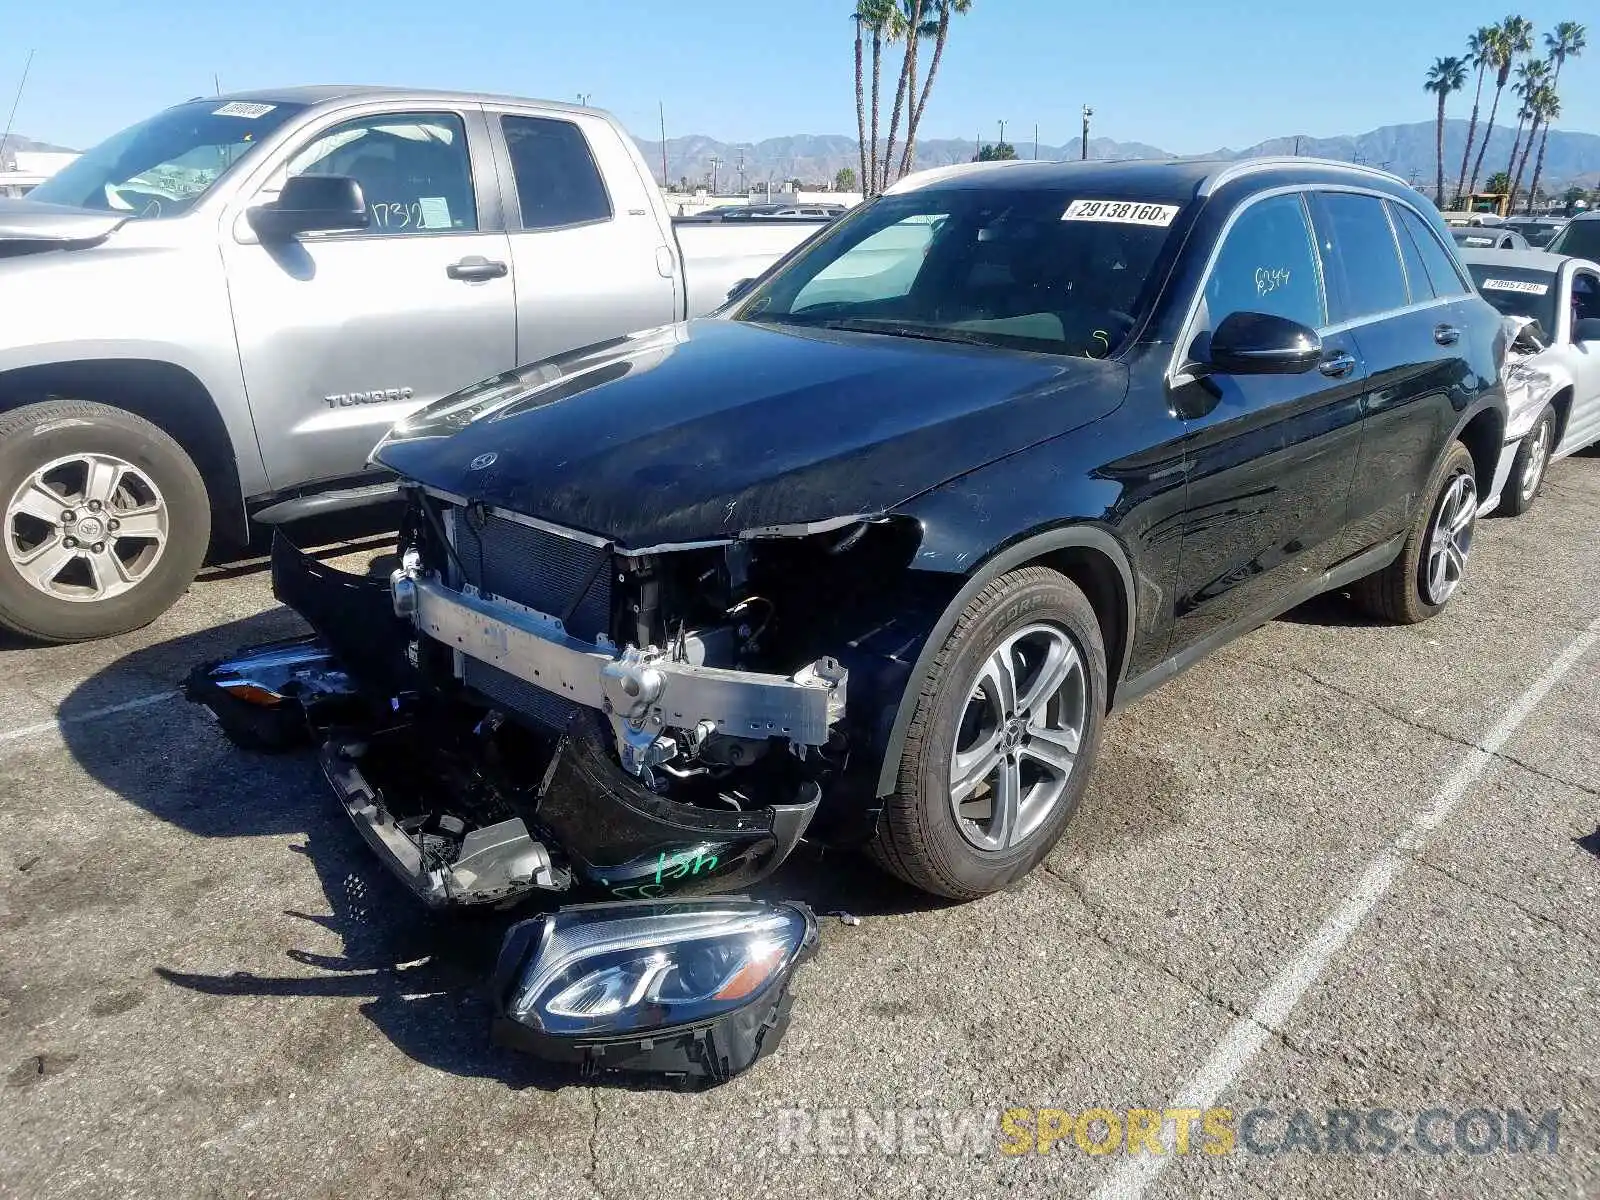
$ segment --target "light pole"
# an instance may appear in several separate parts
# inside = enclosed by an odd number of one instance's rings
[[[999,144],[1003,145],[1005,141],[1004,133],[1005,121],[1002,119],[998,121],[999,131]]]
[[[717,172],[721,165],[723,165],[723,160],[717,156],[712,156],[710,160],[711,170],[711,195],[715,196],[717,193]]]
[[[1080,157],[1084,162],[1088,159],[1090,119],[1095,112],[1089,105],[1085,104],[1082,109],[1082,123]]]

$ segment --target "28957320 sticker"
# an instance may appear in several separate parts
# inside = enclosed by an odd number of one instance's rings
[[[1488,290],[1514,292],[1537,296],[1545,296],[1550,290],[1548,284],[1530,281],[1487,279],[1481,284],[1481,290]]]
[[[1070,203],[1061,219],[1065,221],[1084,221],[1144,225],[1162,227],[1170,226],[1180,209],[1180,205],[1095,199],[1078,199]]]

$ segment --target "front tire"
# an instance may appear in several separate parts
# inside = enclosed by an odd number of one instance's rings
[[[1433,617],[1444,609],[1460,585],[1473,539],[1479,502],[1476,486],[1474,461],[1463,443],[1453,442],[1435,469],[1425,496],[1399,556],[1387,567],[1356,582],[1351,591],[1354,599],[1367,613],[1398,624],[1414,624]]]
[[[1518,516],[1532,509],[1544,481],[1551,453],[1555,445],[1556,414],[1553,408],[1547,406],[1522,441],[1514,458],[1498,509],[1503,515]]]
[[[210,507],[203,480],[190,458],[170,436],[146,420],[117,408],[89,402],[55,400],[23,406],[0,417],[0,503],[3,507],[3,551],[0,555],[0,625],[37,641],[70,642],[110,636],[142,627],[164,612],[187,588],[201,565],[210,537]]]
[[[1055,846],[1075,812],[1095,760],[1107,691],[1104,641],[1096,614],[1084,594],[1068,578],[1044,567],[1027,567],[996,578],[967,605],[941,648],[920,691],[905,702],[916,704],[900,763],[897,789],[888,799],[870,853],[882,867],[925,892],[955,899],[973,899],[1002,889],[1032,869]]]

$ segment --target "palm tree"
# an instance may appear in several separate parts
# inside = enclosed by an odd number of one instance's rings
[[[1476,80],[1474,100],[1456,189],[1458,196],[1465,192],[1467,168],[1475,137],[1480,105],[1482,88],[1486,71],[1494,60],[1494,49],[1498,36],[1498,29],[1492,25],[1478,28],[1468,39],[1468,53],[1470,62],[1476,69]]]
[[[1557,24],[1554,33],[1545,34],[1545,43],[1552,70],[1546,94],[1541,96],[1542,103],[1535,106],[1536,117],[1543,128],[1535,171],[1530,186],[1530,208],[1533,201],[1545,154],[1551,120],[1560,113],[1560,102],[1556,91],[1562,67],[1567,58],[1580,56],[1586,47],[1586,28],[1579,23],[1568,21]],[[1530,151],[1532,144],[1530,132]]]
[[[1469,192],[1475,191],[1477,182],[1482,173],[1483,161],[1493,130],[1501,95],[1507,84],[1517,58],[1531,50],[1533,28],[1530,22],[1519,16],[1508,16],[1500,24],[1493,48],[1496,73],[1496,86],[1490,114],[1469,181]]]
[[[1518,114],[1518,126],[1507,171],[1511,178],[1511,188],[1507,211],[1513,211],[1522,176],[1537,128],[1537,114],[1533,106],[1533,98],[1548,79],[1549,66],[1545,61],[1529,59],[1517,68],[1518,81],[1512,88],[1522,99]],[[1526,145],[1521,141],[1524,123],[1529,124],[1529,137]]]
[[[905,40],[905,50],[888,132],[883,163],[883,187],[887,188],[892,165],[894,148],[907,96],[914,86],[918,48],[924,34],[923,12],[925,0],[901,0],[895,7],[897,16],[897,31]]]
[[[1543,86],[1536,95],[1534,103],[1544,127],[1545,135],[1541,138],[1539,151],[1529,189],[1529,211],[1531,212],[1537,196],[1539,183],[1544,163],[1549,123],[1560,115],[1560,99],[1552,83]]]
[[[858,129],[858,147],[860,155],[860,179],[867,180],[867,140],[864,82],[864,29],[866,19],[859,2],[851,17],[855,28],[854,49],[855,87]]]
[[[858,0],[855,19],[871,33],[871,51],[870,128],[866,143],[867,154],[862,181],[865,195],[869,197],[878,193],[880,85],[884,42],[893,40],[898,9],[893,0]]]
[[[1436,193],[1436,204],[1441,210],[1444,206],[1444,160],[1443,137],[1446,98],[1449,94],[1463,88],[1468,67],[1462,58],[1450,56],[1437,58],[1427,73],[1424,90],[1437,95],[1436,141],[1437,180]]]
[[[937,0],[938,12],[932,33],[934,48],[927,76],[923,83],[920,97],[913,102],[908,119],[906,146],[901,166],[901,175],[908,173],[914,166],[917,134],[947,43],[952,15],[969,13],[973,0]]]

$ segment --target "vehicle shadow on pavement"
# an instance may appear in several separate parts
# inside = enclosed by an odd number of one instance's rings
[[[73,758],[96,782],[164,822],[200,839],[298,838],[304,842],[266,844],[258,854],[296,853],[310,865],[326,904],[282,908],[283,915],[305,925],[305,940],[287,950],[283,971],[263,971],[258,957],[236,971],[197,973],[172,963],[154,966],[155,975],[170,985],[214,996],[363,1000],[359,1010],[397,1049],[420,1064],[457,1075],[495,1079],[512,1088],[556,1089],[583,1081],[574,1070],[543,1064],[490,1044],[492,1006],[485,986],[505,932],[513,922],[539,911],[536,903],[509,913],[432,914],[373,858],[328,791],[310,749],[275,756],[232,747],[198,707],[171,699],[143,729],[143,744],[107,739],[96,721],[71,717],[105,710],[127,695],[130,674],[176,687],[193,665],[253,645],[298,634],[294,614],[279,608],[132,652],[83,683],[63,702],[61,733]],[[804,900],[820,913],[891,914],[935,907],[940,903],[888,877],[857,855],[803,846],[755,894]],[[284,888],[307,892],[299,873],[268,870],[262,896]],[[175,857],[173,871],[204,870],[211,849]],[[303,947],[324,946],[331,933],[340,948],[332,954]],[[564,902],[558,897],[540,901],[545,908]]]

